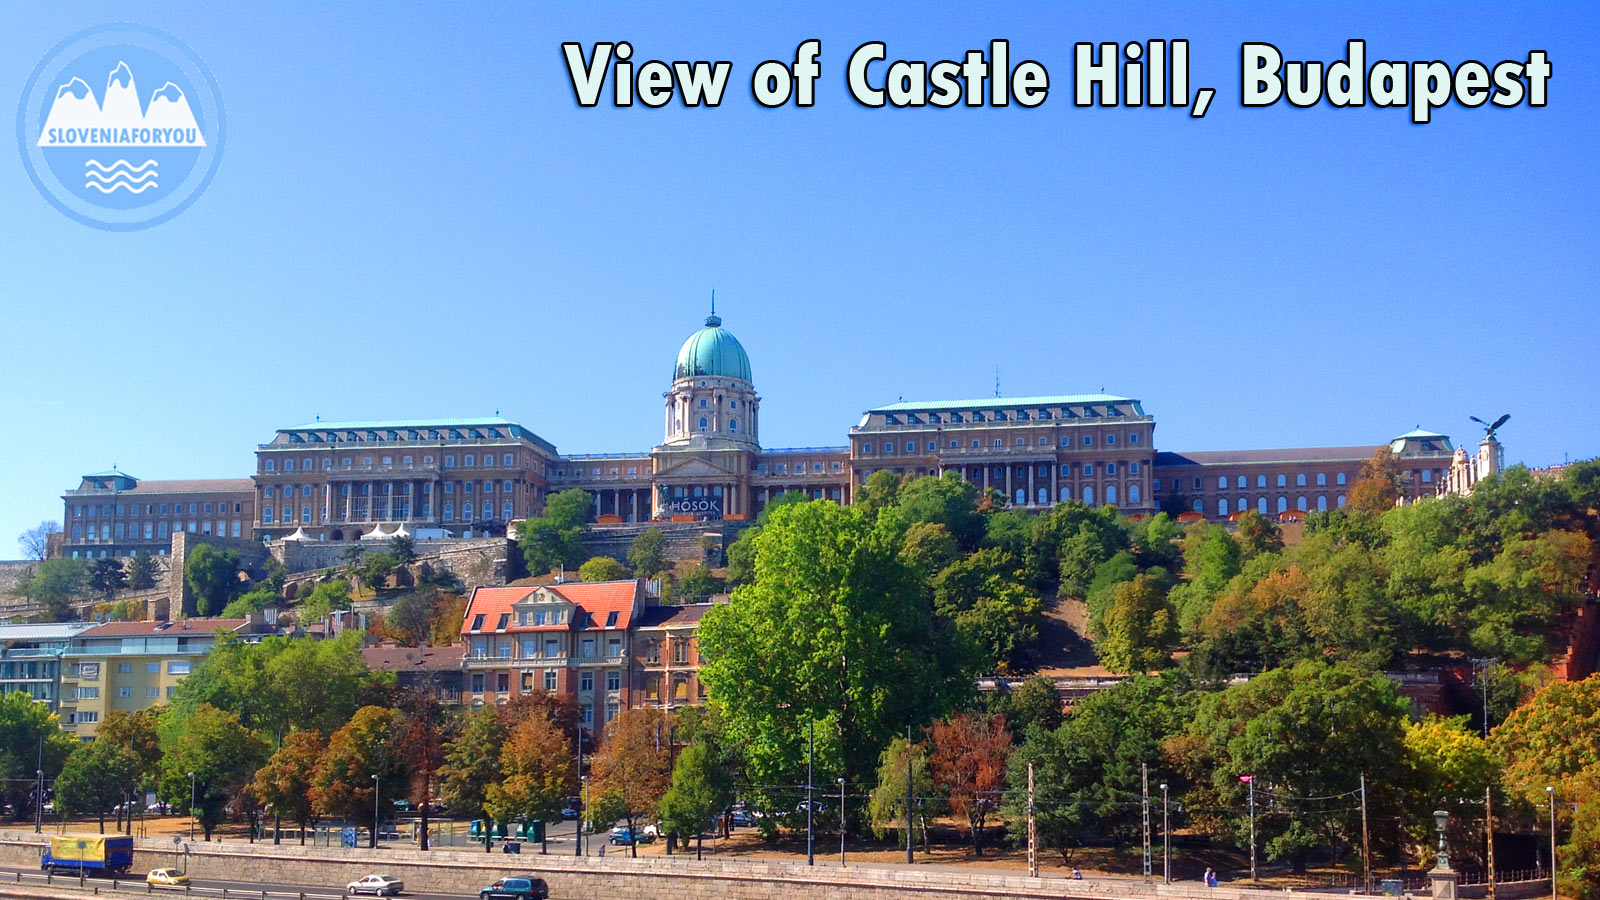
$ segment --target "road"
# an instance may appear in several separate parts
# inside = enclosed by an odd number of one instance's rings
[[[308,900],[329,900],[345,896],[341,885],[306,885],[263,883],[197,878],[193,880],[193,887],[210,889],[210,896],[219,896],[222,888],[232,892],[261,892],[295,894],[303,892]],[[0,883],[14,882],[20,873],[23,884],[31,883],[42,884],[45,877],[36,869],[21,869],[14,867],[0,867]],[[452,894],[409,889],[401,897],[422,900],[460,900],[464,898],[475,898],[476,894]],[[140,892],[145,888],[143,874],[131,872],[127,879],[119,879],[118,884]],[[112,880],[104,878],[86,878],[85,885],[107,888]],[[70,876],[55,876],[55,885],[71,886],[77,881]],[[156,887],[154,893],[170,892],[179,896],[185,895],[182,889]]]

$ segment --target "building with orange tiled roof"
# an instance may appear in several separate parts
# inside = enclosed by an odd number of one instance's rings
[[[576,699],[584,725],[597,730],[634,703],[630,664],[634,624],[644,608],[645,593],[643,580],[586,583],[566,583],[544,586],[478,587],[471,593],[460,629],[463,650],[464,700],[474,705],[503,702],[516,695],[542,691]]]

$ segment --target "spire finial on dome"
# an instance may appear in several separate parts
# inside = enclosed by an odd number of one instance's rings
[[[716,315],[715,308],[715,288],[712,289],[711,310],[710,314],[705,320],[705,326],[713,328],[720,327],[722,320]]]
[[[711,294],[711,304],[710,313],[713,317],[716,315],[715,310],[715,288],[713,288]]]

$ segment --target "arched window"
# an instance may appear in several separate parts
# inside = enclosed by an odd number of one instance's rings
[[[1203,513],[1203,500],[1197,499],[1192,502],[1192,510],[1197,513]]]
[[[1308,507],[1306,497],[1302,495],[1296,497],[1296,507],[1301,511],[1306,511]]]
[[[1228,486],[1228,480],[1226,476],[1219,476],[1217,485],[1218,489],[1226,489]]]
[[[1346,503],[1346,496],[1341,494],[1337,496],[1337,507],[1341,509],[1345,507]]]
[[[1060,488],[1059,495],[1060,502],[1067,502],[1071,500],[1071,491],[1070,487],[1064,486]]]
[[[469,502],[463,505],[463,521],[471,521],[473,518],[473,504]]]
[[[1256,488],[1265,488],[1267,484],[1266,476],[1258,474],[1256,478]],[[1282,485],[1282,477],[1280,474],[1279,479],[1279,484]]]
[[[1094,488],[1091,486],[1087,486],[1083,488],[1083,503],[1090,506],[1093,506],[1095,501],[1094,496]]]
[[[1276,486],[1281,487],[1285,487],[1287,483],[1285,475],[1281,473],[1276,476]]]
[[[1337,485],[1346,485],[1346,473],[1342,472],[1337,473],[1336,480]]]
[[[513,518],[513,506],[512,501],[507,500],[502,503],[502,518],[508,521]]]
[[[1298,473],[1296,479],[1296,486],[1303,487],[1307,485],[1306,475],[1303,473]]]
[[[1244,489],[1247,485],[1247,480],[1245,475],[1238,475],[1236,484],[1237,488]]]
[[[1287,498],[1282,496],[1277,498],[1277,512],[1280,513],[1287,511]]]
[[[1037,489],[1036,494],[1038,505],[1049,505],[1049,499],[1048,488],[1041,488],[1043,487]]]
[[[1131,504],[1136,504],[1140,502],[1140,487],[1137,483],[1129,486],[1128,495],[1128,502]]]
[[[708,419],[705,417],[699,417],[698,427],[700,431],[704,431],[708,430]]]
[[[1268,502],[1266,497],[1258,497],[1257,506],[1257,510],[1259,514],[1264,515],[1268,514]]]
[[[1225,517],[1229,515],[1229,501],[1225,498],[1219,498],[1218,503],[1218,517]]]
[[[1014,492],[1014,503],[1018,505],[1026,505],[1026,495],[1025,490],[1021,488],[1017,488]]]
[[[1327,500],[1326,495],[1319,495],[1317,498],[1317,507],[1318,511],[1327,511]]]
[[[729,429],[730,433],[738,433],[738,422],[737,418],[731,418],[729,421]]]
[[[1117,502],[1117,488],[1115,484],[1111,484],[1106,487],[1106,504],[1115,506]]]

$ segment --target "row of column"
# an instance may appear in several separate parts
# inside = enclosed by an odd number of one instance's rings
[[[594,499],[596,516],[603,515],[617,515],[623,517],[625,521],[635,522],[649,520],[653,515],[650,488],[628,488],[626,489],[599,489],[591,492]]]

